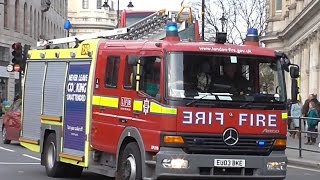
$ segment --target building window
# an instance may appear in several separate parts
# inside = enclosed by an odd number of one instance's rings
[[[112,57],[108,57],[107,62],[105,82],[105,86],[108,88],[115,88],[117,87],[118,77],[120,61],[120,57],[110,56]]]
[[[159,100],[160,96],[159,97],[160,79],[160,68],[161,58],[159,57],[149,56],[151,57],[140,57],[141,60],[143,65],[142,67],[142,71],[140,83],[140,90],[153,97],[157,97],[155,98]]]
[[[33,28],[33,22],[34,24],[33,19],[33,10],[31,5],[30,10],[30,19],[29,30],[29,34],[31,38],[33,35],[33,30],[32,32]]]
[[[88,21],[88,18],[83,18],[83,21]]]
[[[27,3],[25,3],[24,6],[24,21],[23,26],[24,24],[23,29],[23,33],[26,34],[27,34],[27,29],[28,21],[28,17],[27,13],[28,15],[27,10]]]
[[[83,0],[82,3],[82,8],[84,9],[88,9],[89,7],[88,0]]]
[[[19,18],[19,12],[20,14],[19,9],[19,0],[16,0],[15,5],[15,13],[14,24],[14,28],[18,33],[19,31],[19,26],[18,28],[19,22],[18,24]]]
[[[10,61],[9,54],[10,49],[9,48],[0,46],[0,61],[4,61],[9,62]]]
[[[282,10],[282,0],[275,0],[275,12],[281,12]]]
[[[8,28],[8,9],[7,0],[4,0],[4,27],[7,28]]]
[[[96,22],[101,22],[103,20],[100,18],[96,18]]]
[[[34,17],[33,15],[34,19],[33,25],[34,27],[34,32],[33,30],[34,35],[34,39],[38,40],[37,39],[37,26],[39,19],[37,20],[36,8],[35,10],[34,8]]]
[[[97,0],[97,9],[101,9],[102,5],[102,1],[101,0]]]

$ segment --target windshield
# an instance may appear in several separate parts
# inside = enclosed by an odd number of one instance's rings
[[[126,27],[128,27],[133,24],[143,19],[144,18],[148,17],[150,15],[154,13],[152,12],[145,12],[141,13],[134,13],[126,14]]]
[[[270,58],[271,59],[256,57],[232,56],[225,56],[198,54],[186,53],[169,53],[167,57],[166,69],[167,71],[167,96],[172,99],[177,98],[190,99],[198,101],[206,100],[221,101],[227,101],[268,102],[272,103],[281,102],[285,102],[286,97],[283,73],[280,62]]]

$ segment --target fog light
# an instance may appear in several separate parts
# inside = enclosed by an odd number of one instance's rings
[[[163,167],[166,168],[180,169],[184,169],[188,168],[188,160],[180,159],[163,159],[162,164]]]
[[[270,170],[286,170],[287,164],[286,162],[268,162],[267,165],[267,169]]]

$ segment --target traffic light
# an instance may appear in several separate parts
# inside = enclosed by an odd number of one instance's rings
[[[22,59],[19,64],[20,64],[21,70],[22,71],[26,70],[25,69],[27,58],[28,54],[28,50],[29,51],[31,46],[30,45],[26,45],[25,43],[23,50]]]
[[[22,47],[21,43],[15,43],[13,44],[12,45],[12,50],[13,48],[12,55],[13,57],[12,62],[15,71],[20,71],[20,64],[22,61]]]

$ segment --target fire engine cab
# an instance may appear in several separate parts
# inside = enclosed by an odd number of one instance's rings
[[[244,45],[234,45],[226,43],[224,33],[217,35],[216,42],[193,42],[180,40],[178,23],[166,21],[167,26],[164,40],[149,39],[133,40],[126,40],[127,36],[141,37],[125,29],[117,29],[109,32],[108,36],[95,39],[84,40],[78,36],[76,48],[29,50],[25,74],[23,96],[21,145],[41,154],[41,161],[49,177],[80,176],[84,167],[90,171],[123,180],[131,180],[173,178],[213,179],[217,178],[236,179],[284,179],[286,175],[287,158],[285,154],[287,126],[285,73],[289,71],[292,79],[292,99],[297,97],[296,79],[299,74],[299,68],[290,62],[285,54],[257,46],[258,37],[255,29],[250,29]],[[51,44],[57,44],[63,41],[69,43],[70,38],[45,42]]]

